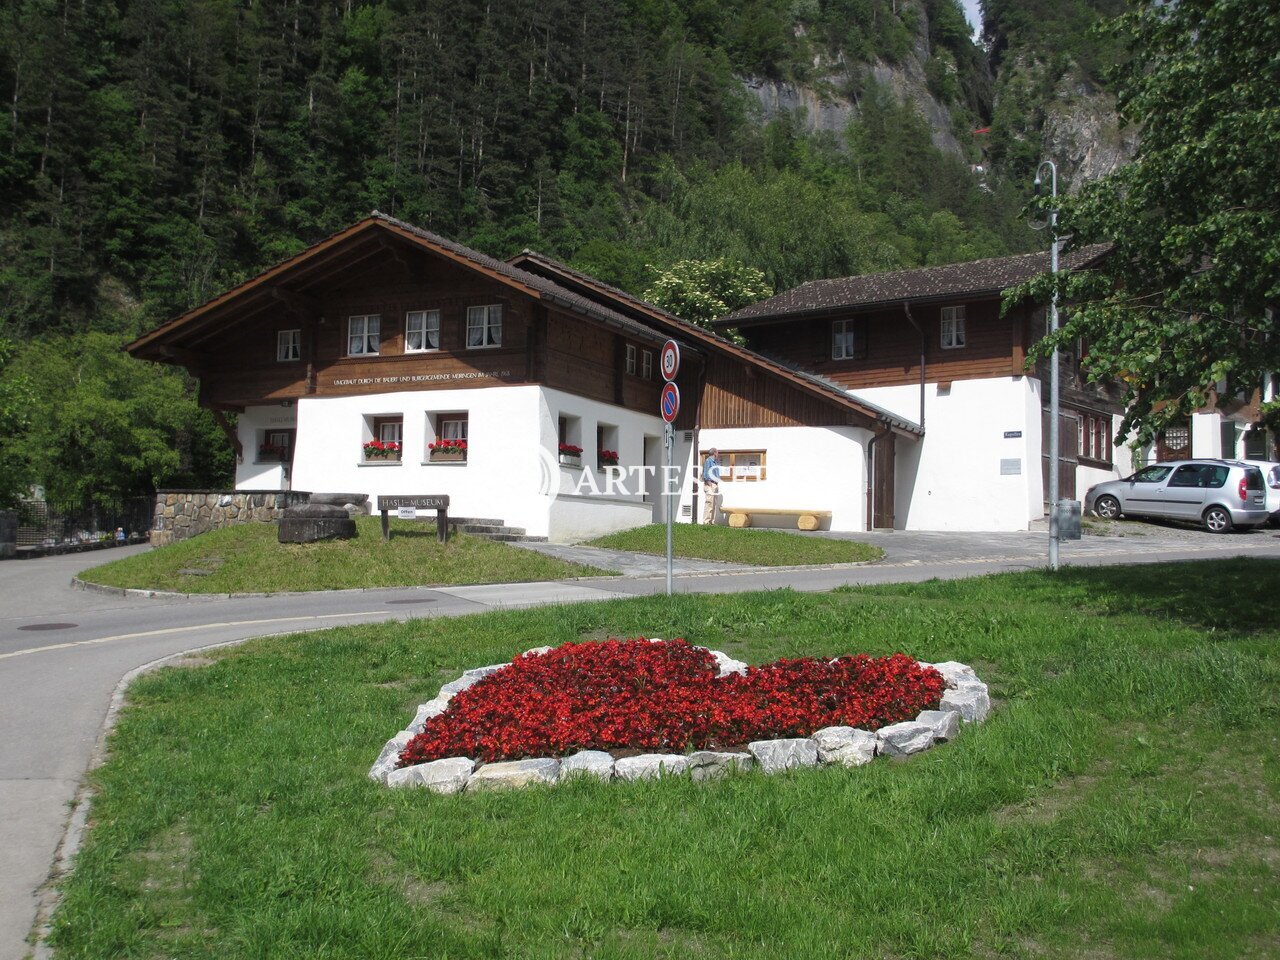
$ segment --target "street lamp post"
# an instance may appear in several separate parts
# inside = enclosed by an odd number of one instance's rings
[[[1049,567],[1051,571],[1058,571],[1060,536],[1059,522],[1060,416],[1059,350],[1055,343],[1050,360],[1049,489]],[[1038,167],[1034,183],[1037,197],[1042,187],[1042,173],[1047,167],[1050,177],[1051,206],[1049,210],[1048,225],[1051,236],[1051,272],[1055,281],[1049,315],[1048,331],[1051,336],[1059,330],[1057,279],[1059,252],[1059,239],[1057,231],[1057,166],[1050,160],[1045,160]]]

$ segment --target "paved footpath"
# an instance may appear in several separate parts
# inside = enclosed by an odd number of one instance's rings
[[[491,610],[662,593],[665,578],[659,573],[560,582],[443,588],[416,588],[234,598],[161,598],[125,597],[72,589],[68,582],[81,570],[145,548],[0,563],[0,845],[0,960],[20,960],[31,953],[29,938],[57,850],[67,832],[71,806],[93,757],[116,689],[126,674],[155,660],[203,646],[280,633],[399,619],[462,615]],[[918,534],[901,532],[866,536],[886,548],[885,561],[872,565],[776,569],[688,565],[675,579],[677,592],[723,593],[782,588],[819,592],[843,585],[947,579],[1044,566],[1045,536],[1040,534]],[[1280,557],[1280,534],[1270,531],[1223,537],[1196,537],[1152,527],[1150,536],[1127,538],[1092,537],[1063,546],[1063,563],[1077,565],[1120,564],[1246,556]],[[631,570],[646,570],[646,562],[632,559]]]

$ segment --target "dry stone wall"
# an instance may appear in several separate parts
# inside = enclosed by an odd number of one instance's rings
[[[308,503],[311,493],[303,491],[273,491],[163,490],[156,493],[154,516],[150,539],[153,546],[161,546],[216,529],[245,523],[276,523],[287,508]]]

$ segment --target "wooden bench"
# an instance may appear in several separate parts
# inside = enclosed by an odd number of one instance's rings
[[[832,511],[793,509],[756,508],[742,508],[722,506],[721,511],[728,516],[728,525],[733,528],[741,528],[750,527],[752,516],[797,516],[797,529],[804,531],[818,530],[821,519],[830,519]]]

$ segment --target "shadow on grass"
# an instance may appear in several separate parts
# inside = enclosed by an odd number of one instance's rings
[[[1110,614],[1137,614],[1197,627],[1243,633],[1275,629],[1278,622],[1276,601],[1280,593],[1280,560],[1245,558],[1127,567],[1067,568],[1052,577],[1044,575],[1037,591],[1047,599],[1056,593],[1080,607],[1099,609]]]

